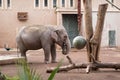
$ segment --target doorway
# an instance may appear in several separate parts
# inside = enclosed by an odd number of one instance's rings
[[[72,48],[73,46],[72,42],[75,37],[79,35],[78,26],[77,18],[77,14],[64,14],[62,15],[62,19],[63,23],[62,21],[64,27],[65,27],[66,30],[68,34],[71,44]]]

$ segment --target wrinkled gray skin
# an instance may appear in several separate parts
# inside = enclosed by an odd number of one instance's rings
[[[16,38],[17,45],[20,50],[21,54],[21,56],[25,57],[27,59],[26,55],[26,51],[31,50],[35,50],[43,48],[44,52],[45,59],[45,63],[48,63],[49,61],[49,57],[51,53],[51,60],[52,58],[51,62],[53,63],[56,62],[56,48],[55,43],[57,43],[60,47],[61,45],[62,51],[62,53],[65,55],[69,53],[71,46],[70,41],[68,37],[67,33],[63,26],[58,27],[57,25],[57,27],[51,26],[35,25],[31,26],[25,27],[22,27],[20,30]]]

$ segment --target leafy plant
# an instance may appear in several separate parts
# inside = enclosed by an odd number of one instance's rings
[[[9,77],[0,73],[0,80],[43,80],[42,77],[39,74],[38,75],[35,69],[30,69],[29,65],[27,63],[25,60],[19,60],[19,62],[18,63],[20,64],[18,65],[19,69],[18,69],[18,76],[14,76],[14,77]],[[56,68],[50,75],[48,79],[48,80],[53,80],[53,79],[56,73],[58,72],[60,66],[61,66],[62,63],[62,59]],[[1,76],[2,76],[2,77]],[[2,79],[1,79],[2,78]]]
[[[7,77],[3,80],[21,80],[17,77],[11,77],[5,76]]]
[[[37,73],[35,69],[30,69],[30,68],[26,61],[24,60],[23,60],[19,62],[21,66],[20,67],[18,76],[19,78],[19,80],[42,80],[41,76],[38,74]]]
[[[30,69],[30,68],[26,61],[24,60],[19,60],[18,63],[19,63],[18,68],[19,66],[18,72],[18,76],[10,77],[9,77],[5,75],[4,74],[4,79],[2,80],[42,80],[41,76],[38,74],[37,73],[35,69]],[[0,78],[0,80],[1,80],[1,79]]]
[[[62,59],[56,68],[51,74],[48,79],[49,80],[53,80],[53,79],[55,75],[58,71],[60,66],[61,66],[62,62]]]

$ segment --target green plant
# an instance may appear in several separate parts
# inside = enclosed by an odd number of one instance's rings
[[[30,68],[26,61],[24,60],[19,60],[18,63],[19,63],[18,68],[19,66],[18,72],[18,76],[10,77],[9,77],[5,75],[4,74],[5,78],[4,80],[42,80],[41,76],[38,74],[37,73],[35,69],[30,69]]]
[[[19,78],[19,80],[42,80],[41,76],[38,74],[37,73],[35,69],[30,69],[30,68],[26,61],[24,60],[23,60],[19,62],[21,66],[20,67],[18,76]]]
[[[56,68],[51,74],[48,79],[49,80],[53,80],[53,79],[55,75],[58,71],[60,66],[61,66],[62,62],[62,59]]]
[[[6,76],[6,79],[3,80],[21,80],[17,77],[10,77]]]
[[[0,71],[0,80],[5,80],[6,79],[5,75],[3,75]]]
[[[20,64],[18,65],[19,68],[18,70],[18,76],[14,76],[14,77],[8,77],[8,76],[2,74],[2,76],[4,76],[4,79],[2,79],[2,80],[42,80],[42,77],[39,74],[38,75],[35,69],[30,69],[29,65],[27,63],[25,60],[19,60],[19,62],[18,63]],[[49,77],[48,80],[53,80],[53,79],[55,75],[58,72],[59,68],[61,66],[62,63],[62,60],[59,63],[55,70],[51,73]],[[0,80],[1,80],[1,79]]]

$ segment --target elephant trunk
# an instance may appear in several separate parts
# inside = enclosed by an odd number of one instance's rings
[[[67,43],[64,41],[62,45],[62,53],[65,55],[69,53],[70,51],[70,49],[71,47],[69,42]]]
[[[63,41],[62,50],[62,52],[65,56],[67,53],[67,46]]]

